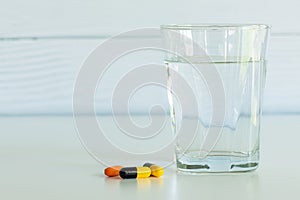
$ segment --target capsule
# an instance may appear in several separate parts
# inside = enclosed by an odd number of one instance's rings
[[[147,167],[149,167],[151,171],[151,175],[157,177],[159,177],[163,175],[164,173],[164,169],[161,167],[151,163],[146,163],[142,166]]]
[[[121,178],[125,179],[136,178],[146,178],[150,176],[151,175],[151,171],[149,167],[125,167],[121,169],[120,170],[119,174]]]
[[[109,167],[104,170],[104,174],[109,177],[111,177],[118,176],[121,168],[123,168],[123,166],[111,166],[113,167]]]

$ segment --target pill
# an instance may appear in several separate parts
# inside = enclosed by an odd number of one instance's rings
[[[109,167],[104,170],[104,174],[109,177],[111,177],[118,176],[119,174],[120,169],[124,167],[122,166],[111,166],[113,167]]]
[[[157,177],[159,177],[163,175],[164,173],[164,169],[161,167],[151,163],[146,163],[142,166],[147,167],[149,167],[151,171],[151,175]]]
[[[119,176],[125,179],[134,178],[146,178],[150,176],[151,175],[151,171],[149,167],[125,167],[121,169],[120,168]]]

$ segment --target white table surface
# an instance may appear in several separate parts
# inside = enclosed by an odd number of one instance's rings
[[[196,199],[220,199],[224,200],[249,199],[300,199],[300,163],[299,159],[300,147],[300,115],[291,115],[289,116],[264,116],[262,120],[261,139],[261,162],[258,170],[251,173],[190,176],[177,174],[174,166],[166,168],[164,177],[158,178],[123,180],[116,178],[107,178],[102,173],[104,168],[90,156],[82,146],[78,138],[72,117],[0,117],[0,124],[0,148],[0,199],[7,200],[28,199],[32,200],[39,199],[70,199],[74,200],[79,199]]]

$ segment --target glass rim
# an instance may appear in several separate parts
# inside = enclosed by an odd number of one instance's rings
[[[217,24],[168,24],[160,25],[161,30],[162,29],[177,30],[224,30],[228,29],[233,30],[257,30],[270,29],[271,27],[270,25],[264,24],[221,24],[215,23]]]

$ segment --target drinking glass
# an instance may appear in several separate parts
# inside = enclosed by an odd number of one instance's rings
[[[215,172],[231,172],[252,171],[258,167],[260,146],[259,142],[262,99],[266,75],[266,50],[270,29],[269,25],[257,24],[227,24],[207,25],[162,25],[161,29],[165,51],[165,61],[168,78],[168,95],[172,125],[172,131],[178,136],[175,149],[177,167],[178,171],[188,173]]]

